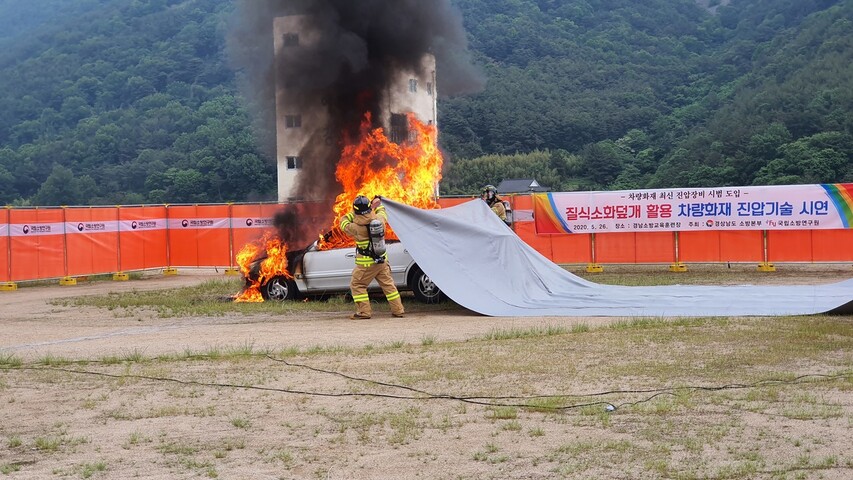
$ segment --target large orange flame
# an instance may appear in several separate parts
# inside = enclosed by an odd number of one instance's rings
[[[336,171],[336,178],[343,188],[343,192],[337,196],[334,207],[335,219],[330,234],[320,240],[320,250],[354,245],[353,240],[341,232],[337,226],[341,217],[352,211],[352,202],[357,195],[365,195],[371,198],[377,195],[424,209],[438,208],[436,196],[437,183],[441,178],[443,159],[436,142],[437,132],[435,126],[422,124],[412,112],[407,115],[410,133],[408,141],[398,144],[389,140],[382,128],[371,129],[371,115],[366,113],[361,125],[359,142],[344,146]],[[386,234],[389,238],[397,239],[390,227]]]
[[[234,297],[234,302],[264,302],[263,297],[260,290],[261,286],[269,280],[276,276],[284,276],[288,278],[293,278],[287,269],[288,263],[286,256],[287,248],[273,232],[267,232],[260,239],[243,246],[236,256],[237,263],[247,284],[243,291]],[[266,256],[257,267],[257,272],[253,271],[252,263],[263,254],[264,251]]]

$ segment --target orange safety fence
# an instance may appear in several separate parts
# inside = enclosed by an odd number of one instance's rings
[[[65,252],[64,210],[59,208],[41,209],[12,209],[9,213],[11,280],[33,280],[62,277],[66,275]]]
[[[235,254],[245,245],[274,227],[273,218],[282,204],[227,204],[223,205],[166,205],[119,207],[7,208],[0,215],[0,282],[11,282],[173,267],[235,267]],[[853,229],[805,230],[726,230],[706,231],[537,234],[533,217],[534,207],[531,195],[511,195],[503,197],[511,204],[514,221],[512,228],[519,237],[544,256],[559,264],[588,263],[644,263],[803,262],[853,262]],[[469,201],[472,197],[440,199],[439,206],[446,208]]]
[[[11,282],[11,273],[10,269],[11,253],[9,249],[10,232],[9,225],[9,221],[10,209],[6,208],[0,214],[0,282]]]
[[[82,276],[106,272],[120,272],[119,259],[118,213],[117,208],[81,207],[70,207],[64,209],[65,219],[65,226],[66,276]]]
[[[770,261],[779,262],[830,262],[853,261],[853,229],[833,229],[830,230],[774,231],[768,233],[768,252]]]
[[[167,260],[167,207],[163,205],[157,206],[144,206],[122,207],[118,208],[118,215],[120,228],[119,239],[120,262],[119,271],[130,271],[151,269],[169,266]]]
[[[167,210],[168,219],[167,226],[167,260],[170,267],[206,267],[227,266],[232,265],[229,240],[230,230],[229,205],[192,205],[190,206],[169,206]]]

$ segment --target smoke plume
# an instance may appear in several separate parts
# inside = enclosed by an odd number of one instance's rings
[[[256,115],[256,128],[266,153],[275,158],[276,85],[286,85],[288,108],[301,112],[304,120],[317,105],[323,105],[329,118],[326,128],[308,133],[312,137],[299,156],[304,160],[296,197],[325,200],[330,205],[340,188],[335,181],[335,169],[340,156],[341,141],[345,138],[357,138],[361,121],[368,111],[375,124],[381,117],[381,95],[401,71],[421,72],[423,55],[431,52],[436,58],[437,89],[440,95],[449,96],[477,91],[483,88],[484,78],[471,63],[460,13],[445,0],[238,0],[228,39],[229,60],[237,71],[242,91]],[[273,24],[275,17],[298,15],[303,23],[299,30],[321,33],[318,37],[296,49],[282,49],[275,58]]]

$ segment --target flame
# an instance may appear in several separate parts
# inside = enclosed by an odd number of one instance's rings
[[[264,302],[263,297],[260,290],[261,286],[269,280],[276,276],[284,276],[288,278],[293,278],[287,269],[288,263],[286,256],[287,248],[273,232],[267,232],[259,239],[243,246],[236,256],[236,261],[247,284],[243,291],[234,297],[234,302]],[[266,257],[258,265],[257,272],[253,271],[252,264],[265,253]]]
[[[336,170],[336,177],[344,191],[337,196],[333,209],[335,213],[335,221],[329,233],[320,239],[319,246],[321,250],[355,245],[354,241],[337,228],[341,217],[352,211],[352,200],[359,194],[372,198],[377,195],[420,208],[429,209],[439,208],[436,199],[436,186],[441,177],[443,158],[437,145],[437,132],[435,126],[422,124],[413,113],[406,114],[410,133],[409,140],[400,144],[390,141],[382,128],[371,129],[371,114],[367,112],[361,124],[358,143],[347,143],[343,149]],[[397,239],[391,228],[386,231],[386,238]]]

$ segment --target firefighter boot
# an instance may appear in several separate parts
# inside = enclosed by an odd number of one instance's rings
[[[400,318],[404,317],[405,312],[401,301],[399,297],[389,301],[389,303],[393,317]]]
[[[363,302],[356,302],[357,311],[349,318],[354,319],[371,319],[371,310],[369,301],[365,301]]]

